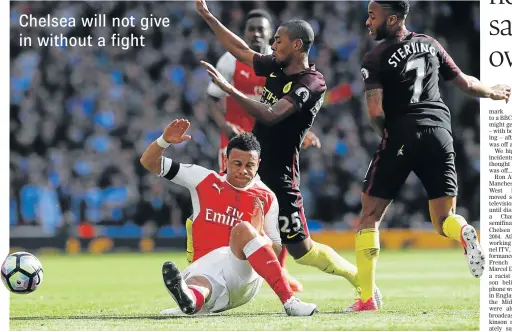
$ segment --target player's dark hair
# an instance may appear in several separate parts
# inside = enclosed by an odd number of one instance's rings
[[[267,11],[263,9],[254,9],[250,11],[249,11],[247,15],[246,16],[245,22],[252,18],[264,18],[268,20],[270,24],[271,28],[273,25],[273,20],[271,14]]]
[[[404,1],[374,1],[377,3],[397,17],[402,20],[403,19],[408,15],[410,8],[410,4],[408,0]]]
[[[237,149],[243,151],[256,151],[260,156],[261,150],[260,144],[256,138],[253,134],[249,132],[245,132],[231,139],[227,147],[226,154],[229,158],[230,151],[233,149]]]
[[[303,20],[290,20],[281,24],[280,27],[286,28],[290,39],[293,41],[298,39],[302,40],[303,44],[301,51],[307,53],[308,53],[314,41],[314,33],[313,29],[309,23]]]

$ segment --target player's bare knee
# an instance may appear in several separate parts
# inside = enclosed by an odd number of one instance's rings
[[[256,229],[248,222],[243,221],[232,228],[231,233],[231,238],[234,238],[242,242],[248,243],[251,240],[259,235]]]
[[[247,243],[248,243],[253,239],[259,235],[255,228],[248,222],[243,221],[232,228],[230,235],[230,246],[233,253],[237,258],[241,259],[245,259],[245,255],[243,249]]]
[[[369,196],[363,192],[362,197],[362,210],[358,230],[370,228],[378,228],[380,222],[387,208],[391,202],[391,200],[388,200]]]
[[[378,228],[378,226],[383,214],[383,211],[379,211],[379,210],[375,208],[371,209],[367,208],[365,210],[364,207],[360,218],[358,230],[370,228]]]

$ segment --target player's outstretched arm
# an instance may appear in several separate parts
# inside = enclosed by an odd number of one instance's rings
[[[489,98],[495,100],[504,100],[508,103],[511,93],[511,87],[507,85],[501,84],[496,85],[492,87],[488,87],[476,78],[472,76],[467,75],[461,72],[451,81],[461,90],[473,96],[480,98]]]
[[[140,160],[142,166],[150,172],[159,174],[161,171],[162,156],[165,149],[172,144],[177,144],[191,139],[190,135],[184,135],[190,126],[190,122],[188,120],[180,119],[171,122],[165,129],[162,135],[156,140],[150,144],[143,154]]]
[[[234,98],[237,102],[247,113],[255,118],[255,119],[268,125],[273,125],[283,120],[295,112],[296,108],[291,102],[285,99],[280,99],[277,103],[272,106],[253,100],[232,86],[222,75],[217,69],[210,64],[202,60],[201,63],[206,69],[209,75],[217,86]]]
[[[285,119],[296,111],[296,106],[286,99],[280,99],[278,102],[271,106],[252,99],[248,97],[238,90],[233,88],[233,90],[230,94],[245,111],[259,121],[264,123],[267,125],[273,125],[278,123]]]
[[[455,63],[453,59],[437,40],[435,42],[439,50],[438,55],[440,66],[440,75],[446,80],[451,82],[464,92],[475,97],[482,98],[489,98],[495,100],[504,100],[508,103],[510,96],[511,90],[510,86],[501,84],[491,87],[487,86],[474,77],[463,73]]]
[[[229,30],[209,11],[205,0],[195,0],[195,3],[197,11],[213,31],[219,41],[226,49],[229,52],[240,61],[248,65],[252,68],[253,66],[253,56],[258,53],[254,51],[245,43],[245,41]]]
[[[371,89],[366,91],[365,92],[366,101],[367,105],[367,109],[371,124],[375,132],[381,137],[385,136],[384,135],[385,116],[382,105],[383,89]]]

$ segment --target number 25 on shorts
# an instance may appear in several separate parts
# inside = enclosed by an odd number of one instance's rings
[[[286,238],[290,239],[296,236],[301,227],[301,220],[299,214],[299,212],[295,211],[297,212],[292,213],[290,219],[286,216],[279,216],[280,232],[288,234]],[[292,229],[295,234],[290,234],[292,231]]]

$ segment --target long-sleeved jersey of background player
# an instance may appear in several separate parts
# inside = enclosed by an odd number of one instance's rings
[[[230,82],[235,88],[243,93],[250,98],[256,100],[260,100],[265,82],[265,78],[259,77],[255,75],[253,68],[238,60],[230,53],[227,52],[221,56],[216,65],[216,68],[228,82]],[[226,121],[239,126],[245,131],[252,132],[256,120],[246,112],[243,109],[233,98],[219,88],[214,82],[210,82],[207,89],[207,94],[218,99],[226,97],[226,110],[225,119]],[[229,140],[223,132],[221,132],[220,148],[223,149],[227,147]],[[267,55],[273,51],[268,46]]]
[[[315,65],[311,64],[309,69],[293,75],[286,75],[275,61],[271,55],[264,55],[256,54],[253,59],[253,67],[257,75],[267,77],[260,102],[273,105],[279,100],[283,98],[291,102],[296,108],[295,112],[280,122],[270,127],[257,120],[253,131],[261,146],[261,162],[258,172],[267,185],[274,191],[280,200],[281,205],[280,189],[289,194],[299,190],[299,153],[303,141],[323,103],[326,86],[323,75],[315,69]]]
[[[442,127],[451,132],[451,118],[449,109],[441,97],[439,86],[439,73],[446,81],[454,78],[461,72],[452,59],[437,40],[427,35],[410,32],[394,39],[386,40],[365,55],[361,70],[366,90],[377,89],[383,89],[383,108],[386,119],[386,127],[396,121],[409,120],[419,126],[425,126]]]
[[[282,244],[278,228],[278,218],[279,206],[275,194],[257,176],[244,188],[235,188],[226,180],[226,176],[200,166],[191,164],[181,164],[169,158],[162,157],[160,176],[190,190],[193,208],[192,222],[193,220],[192,232],[194,255],[193,262],[216,249],[229,246],[230,233],[232,228],[243,221],[251,223],[251,215],[254,209],[254,198],[258,197],[264,204],[264,221],[263,230],[273,243]]]

